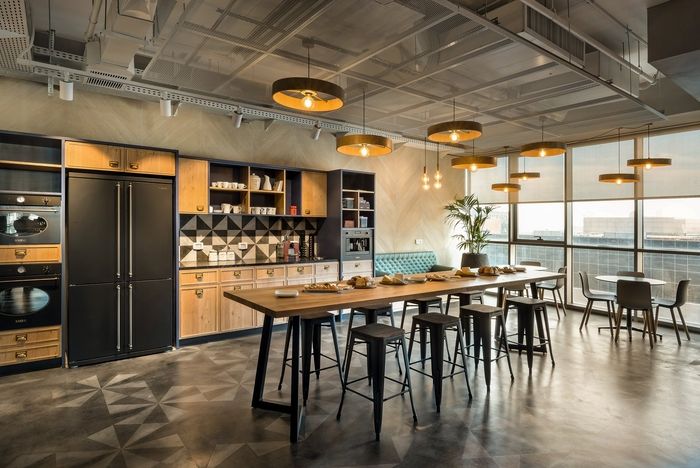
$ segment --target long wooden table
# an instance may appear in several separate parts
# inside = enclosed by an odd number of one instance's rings
[[[497,288],[499,292],[499,303],[503,298],[503,289],[528,283],[536,298],[537,282],[553,280],[564,277],[564,274],[544,271],[527,271],[497,276],[482,276],[471,278],[454,278],[447,281],[430,281],[426,283],[416,283],[400,286],[390,286],[380,285],[374,289],[350,290],[333,294],[299,292],[299,296],[292,298],[280,298],[275,296],[274,291],[280,289],[293,289],[302,290],[303,286],[275,287],[245,290],[224,290],[224,297],[242,304],[265,314],[260,344],[252,403],[252,407],[290,414],[290,442],[297,443],[303,421],[303,407],[300,401],[299,380],[300,334],[300,324],[303,317],[322,312],[366,306],[375,306],[418,298]],[[292,328],[291,339],[291,396],[289,404],[270,401],[263,399],[264,387],[273,327],[273,320],[277,318],[289,318],[288,326]],[[467,301],[463,296],[459,301]]]

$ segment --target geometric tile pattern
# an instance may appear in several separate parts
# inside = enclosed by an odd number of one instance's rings
[[[639,334],[612,346],[609,335],[595,328],[608,320],[594,315],[586,330],[578,332],[580,313],[573,312],[550,324],[557,366],[552,367],[548,358],[537,355],[529,378],[525,357],[511,352],[515,379],[512,383],[504,361],[493,365],[491,392],[486,393],[482,370],[468,369],[474,398],[469,402],[463,378],[445,379],[441,414],[435,412],[430,378],[411,372],[418,422],[414,427],[407,398],[395,398],[385,402],[381,442],[374,442],[371,403],[351,394],[346,395],[342,419],[335,419],[341,389],[333,369],[322,373],[319,381],[312,377],[302,439],[296,446],[288,442],[289,416],[250,408],[259,340],[258,335],[192,346],[160,354],[72,369],[54,369],[0,378],[0,465],[15,468],[53,466],[128,467],[132,466],[235,467],[461,466],[478,467],[575,466],[696,466],[700,455],[696,439],[700,431],[700,371],[696,365],[700,351],[700,336],[680,347],[666,338],[651,352]],[[277,401],[288,398],[289,387],[277,391],[284,339],[284,330],[273,333],[264,398]],[[365,361],[359,354],[352,362],[351,379],[365,372]],[[395,358],[387,356],[387,374],[399,379]],[[323,332],[323,348],[330,354],[330,333]],[[345,344],[346,322],[338,326],[341,346]],[[386,395],[401,387],[387,381]]]
[[[264,216],[206,214],[208,215],[181,215],[179,243],[180,261],[206,261],[210,250],[225,250],[229,248],[235,252],[237,260],[273,259],[276,255],[275,246],[285,238],[298,242],[307,236],[316,234],[322,220],[297,218],[284,218]],[[200,251],[193,251],[192,246],[195,241],[204,243],[204,249]],[[249,247],[246,251],[240,251],[236,245],[241,242],[248,243]]]

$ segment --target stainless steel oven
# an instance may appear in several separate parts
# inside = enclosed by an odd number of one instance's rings
[[[343,259],[356,260],[371,259],[373,246],[372,243],[372,231],[364,229],[347,229],[342,231],[342,253]]]
[[[9,330],[42,326],[57,325],[61,323],[61,264],[47,264],[0,265],[0,330]]]
[[[0,199],[0,245],[52,244],[59,244],[61,240],[60,213],[60,197],[52,196],[9,194],[1,194]]]

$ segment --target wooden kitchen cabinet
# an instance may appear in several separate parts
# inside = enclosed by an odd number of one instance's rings
[[[60,347],[61,330],[60,326],[13,330],[0,333],[0,366],[18,364],[25,362],[57,358],[61,356]]]
[[[211,285],[193,288],[184,288],[180,290],[180,338],[184,338],[215,333],[218,331],[218,320],[217,320],[219,300],[219,285]]]
[[[171,176],[175,176],[175,155],[170,152],[158,151],[145,149],[131,148],[126,148],[126,162],[125,166],[126,172],[144,174]]]
[[[303,171],[301,175],[301,186],[302,190],[301,203],[301,215],[307,216],[326,217],[327,213],[327,177],[326,173],[322,172]]]
[[[204,214],[208,212],[209,198],[209,165],[208,161],[195,159],[183,158],[179,158],[178,189],[178,209],[179,213]]]
[[[122,172],[125,167],[125,149],[119,146],[103,145],[71,141],[65,142],[65,163],[67,168],[86,169],[91,169],[103,171]]]
[[[257,321],[255,316],[257,313],[250,308],[239,303],[222,297],[225,290],[234,290],[251,289],[254,287],[253,283],[244,283],[242,284],[221,285],[221,292],[222,298],[220,304],[220,331],[223,332],[253,327],[257,327]]]
[[[15,263],[60,263],[61,259],[61,246],[58,244],[53,244],[39,245],[35,244],[26,246],[0,246],[0,264]]]

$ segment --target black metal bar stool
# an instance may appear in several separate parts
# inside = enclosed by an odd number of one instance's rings
[[[395,328],[395,320],[391,304],[381,304],[383,305],[352,308],[350,314],[348,325],[348,330],[353,329],[353,322],[356,315],[362,315],[365,319],[365,324],[377,323],[378,317],[389,317],[391,326]],[[397,343],[390,343],[389,346],[393,348],[399,369],[399,373],[402,373],[401,363],[400,362]],[[350,333],[348,332],[344,354],[343,362],[346,362],[348,358],[348,352],[350,340]],[[369,367],[372,364],[368,358],[368,374],[370,383],[371,383],[371,370]],[[354,351],[357,353],[364,356],[368,356],[358,351]],[[387,354],[393,351],[391,350],[387,350]]]
[[[518,338],[517,342],[508,340],[508,349],[516,349],[521,353],[523,349],[526,350],[529,373],[532,374],[532,365],[535,348],[534,341],[537,337],[539,344],[536,350],[546,353],[548,347],[552,365],[556,365],[553,357],[546,304],[544,300],[519,296],[506,298],[506,308],[504,312],[504,320],[507,321],[508,310],[512,307],[516,309],[518,314],[518,330],[517,334]],[[537,321],[539,337],[534,335],[535,319]],[[525,344],[522,343],[525,338]]]
[[[507,339],[505,326],[504,313],[502,308],[488,305],[478,304],[473,304],[460,307],[460,319],[462,323],[462,328],[467,338],[470,332],[469,327],[470,317],[473,321],[473,345],[467,341],[467,353],[468,357],[473,357],[477,368],[480,358],[480,351],[483,350],[484,373],[487,389],[490,392],[491,368],[491,362],[505,357],[508,364],[511,380],[515,380],[506,343]],[[495,319],[500,325],[500,338],[498,348],[492,348],[492,319]],[[492,350],[498,351],[496,357],[492,359],[491,354]],[[474,354],[470,355],[468,349],[474,347]],[[499,355],[502,347],[505,351],[503,355]],[[452,373],[455,369],[455,362],[453,361]],[[455,344],[455,351],[458,343],[456,339]]]
[[[308,399],[311,370],[311,357],[314,356],[314,367],[317,379],[320,377],[320,371],[333,368],[337,368],[341,383],[343,382],[342,373],[337,334],[335,326],[335,315],[329,312],[323,312],[318,314],[301,317],[302,341],[302,366],[301,370],[302,378],[303,402],[305,406]],[[335,359],[322,353],[321,350],[321,327],[330,327],[333,340],[335,355]],[[280,390],[283,383],[286,367],[291,365],[291,358],[288,358],[288,350],[292,327],[288,326],[285,340],[283,364],[278,389]],[[321,368],[320,364],[322,355],[323,356],[336,364]]]
[[[385,362],[387,345],[394,343],[401,347],[405,368],[409,367],[409,359],[407,354],[404,330],[399,328],[377,323],[373,323],[350,329],[349,338],[349,348],[348,357],[345,363],[345,371],[342,394],[336,420],[340,419],[346,390],[349,391],[373,402],[374,414],[374,425],[377,442],[379,440],[382,422],[383,408],[383,402],[408,392],[410,400],[414,423],[417,421],[409,372],[406,372],[403,382],[396,380],[385,375]],[[368,359],[373,363],[367,367],[371,368],[372,391],[372,398],[351,388],[350,385],[368,378],[365,376],[349,381],[349,375],[354,345],[358,342],[365,342],[368,347]],[[384,378],[398,384],[402,385],[400,392],[385,398],[384,393]]]
[[[484,304],[483,296],[486,291],[480,290],[475,291],[455,293],[448,294],[446,304],[446,308],[445,313],[449,314],[451,304],[454,299],[459,299],[460,307],[465,304],[472,304],[476,299],[482,304]]]
[[[411,299],[404,302],[403,310],[400,325],[403,330],[408,304],[417,305],[418,309],[418,315],[428,313],[431,307],[439,309],[442,314],[444,311],[442,297],[433,296],[429,297]],[[421,327],[421,339],[420,343],[421,359],[425,361],[427,341],[425,329]]]
[[[462,326],[458,317],[446,315],[441,313],[425,313],[413,317],[410,341],[408,354],[410,359],[416,331],[420,328],[430,333],[431,357],[431,373],[429,374],[412,367],[410,369],[432,378],[437,411],[439,414],[442,395],[442,380],[455,375],[454,368],[457,358],[457,348],[455,352],[454,362],[450,359],[444,359],[444,353],[447,329],[457,330],[459,350],[462,360],[459,373],[464,373],[470,400],[472,395],[467,373],[467,364]],[[452,371],[447,375],[443,375],[444,362],[453,364]],[[422,357],[419,361],[410,362],[410,364],[423,363],[427,359]]]

